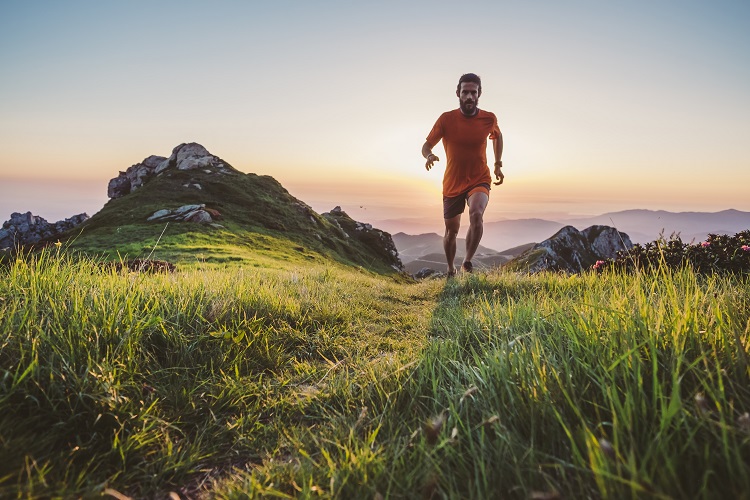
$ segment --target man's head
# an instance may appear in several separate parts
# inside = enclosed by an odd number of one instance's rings
[[[460,108],[462,113],[469,116],[474,115],[477,111],[478,99],[481,94],[481,78],[477,75],[472,73],[468,73],[461,76],[459,80],[456,93],[459,98]]]
[[[475,83],[478,85],[478,91],[481,96],[481,80],[479,76],[473,73],[468,73],[462,75],[459,80],[457,87],[457,94],[461,89],[461,84],[466,82]]]

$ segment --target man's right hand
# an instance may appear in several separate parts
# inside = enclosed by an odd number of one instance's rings
[[[434,162],[439,161],[439,158],[435,155],[430,153],[427,157],[427,161],[425,165],[426,170],[429,171],[432,167],[434,164]]]

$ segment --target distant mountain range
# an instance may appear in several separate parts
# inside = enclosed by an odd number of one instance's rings
[[[750,228],[750,213],[732,209],[718,212],[673,212],[636,209],[607,213],[592,217],[563,219],[555,221],[535,218],[486,222],[482,244],[486,250],[492,249],[501,254],[510,254],[509,249],[545,240],[565,226],[570,225],[579,230],[583,230],[593,225],[607,225],[627,234],[633,243],[645,243],[656,240],[662,235],[667,238],[673,234],[679,235],[684,242],[696,242],[705,240],[708,234],[733,234]],[[391,233],[399,221],[379,221],[377,226]],[[410,227],[421,228],[416,220],[409,220]],[[394,240],[401,253],[401,248],[394,235]]]
[[[443,237],[435,233],[428,233],[417,235],[410,235],[400,232],[392,236],[402,262],[406,271],[413,274],[424,268],[443,269],[446,265],[443,243]],[[505,252],[499,252],[481,245],[472,261],[478,269],[496,267],[507,262],[533,245],[526,245],[510,249]],[[457,238],[456,266],[460,265],[465,254],[465,238]]]
[[[708,234],[733,234],[750,228],[750,212],[746,212],[731,209],[712,213],[704,212],[677,212],[642,210],[629,210],[604,214],[594,217],[567,220],[566,224],[572,225],[580,229],[597,224],[609,225],[615,227],[622,232],[626,232],[634,243],[645,243],[655,240],[662,234],[667,237],[674,233],[679,235],[684,243],[704,241]]]

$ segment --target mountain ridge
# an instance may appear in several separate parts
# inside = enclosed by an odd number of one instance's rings
[[[608,225],[628,234],[633,242],[643,244],[656,240],[662,235],[668,237],[673,234],[678,235],[686,242],[705,240],[708,234],[733,234],[750,228],[750,213],[732,208],[715,212],[700,212],[696,211],[674,212],[663,210],[637,209],[629,209],[624,211],[609,212],[594,216],[563,218],[555,220],[534,217],[485,222],[485,228],[482,244],[501,253],[510,248],[542,241],[569,224],[580,230],[593,225]],[[396,234],[401,231],[396,219],[378,221],[379,226]],[[409,218],[410,223],[415,225],[415,218]],[[434,234],[439,234],[441,230],[435,230]],[[430,232],[421,230],[422,234]]]

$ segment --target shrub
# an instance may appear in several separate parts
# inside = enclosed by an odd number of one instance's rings
[[[618,252],[617,258],[598,262],[593,267],[598,273],[605,269],[642,270],[653,270],[663,266],[673,269],[678,269],[689,266],[697,273],[706,274],[730,273],[735,274],[750,274],[750,230],[745,230],[732,236],[709,234],[707,240],[696,244],[684,244],[680,237],[674,235],[667,239],[661,238],[644,245],[636,244],[630,250]]]

